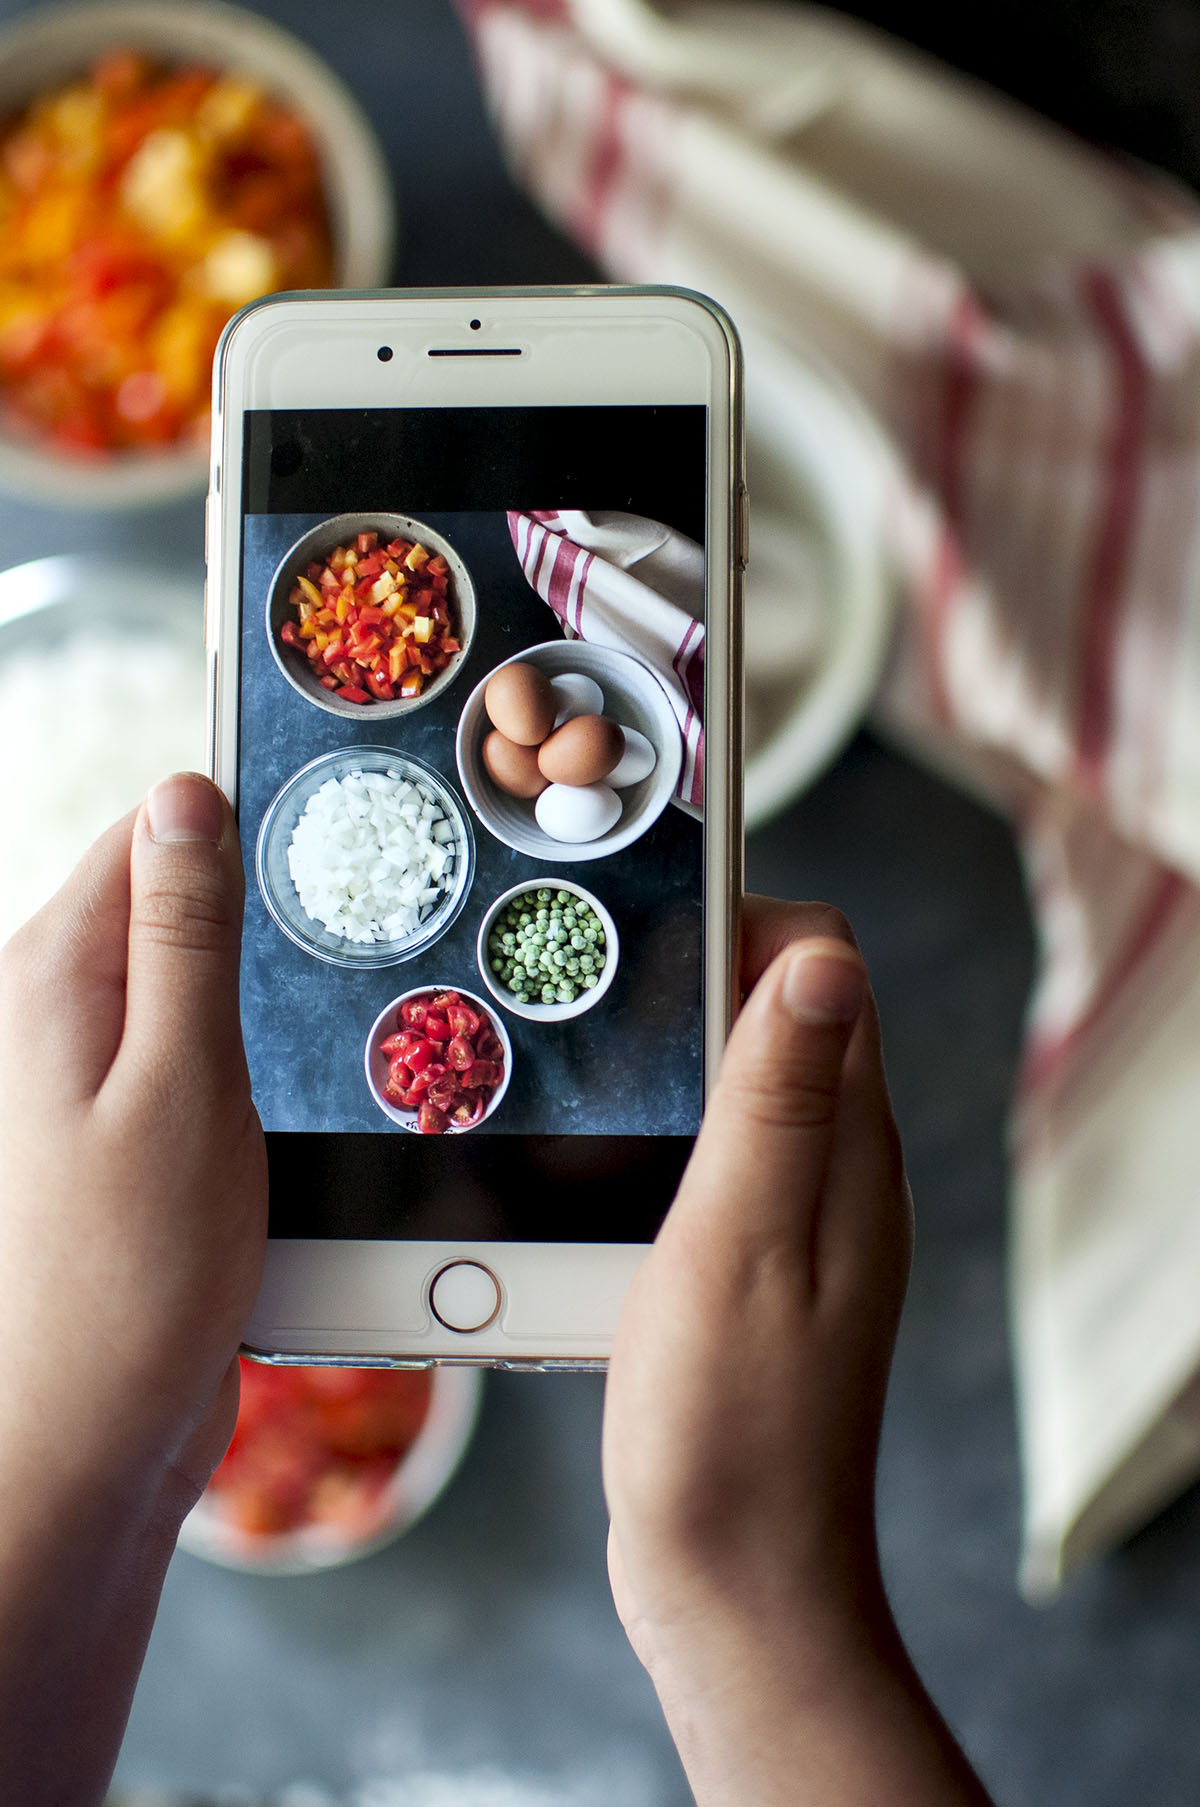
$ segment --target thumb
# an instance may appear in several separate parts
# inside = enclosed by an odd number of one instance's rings
[[[730,1201],[738,1201],[736,1219],[739,1241],[748,1254],[791,1243],[799,1253],[812,1247],[813,1226],[832,1151],[844,1059],[868,995],[866,970],[856,949],[839,939],[813,936],[792,945],[772,962],[749,996],[733,1028],[691,1160],[672,1213],[678,1229],[690,1218],[692,1228],[727,1246],[731,1224]]]
[[[197,773],[183,773],[162,781],[149,793],[135,821],[131,850],[129,943],[124,1034],[118,1061],[159,1070],[166,1060],[180,1079],[226,1078],[231,1062],[242,1060],[238,1000],[238,975],[244,888],[235,819],[219,788]]]

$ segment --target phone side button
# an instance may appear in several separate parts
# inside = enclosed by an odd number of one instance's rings
[[[501,1291],[495,1276],[483,1265],[473,1261],[461,1260],[446,1264],[432,1279],[429,1290],[429,1303],[434,1316],[448,1329],[464,1333],[480,1331],[492,1323],[498,1314],[501,1302]]]

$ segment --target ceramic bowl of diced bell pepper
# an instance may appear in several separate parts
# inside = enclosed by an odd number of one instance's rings
[[[194,0],[84,0],[79,4],[39,6],[0,27],[0,427],[0,487],[35,499],[95,508],[137,507],[203,491],[209,478],[212,358],[222,325],[240,307],[267,293],[300,288],[370,288],[388,280],[396,209],[380,144],[355,94],[308,46],[251,10]]]
[[[475,588],[465,563],[447,539],[430,526],[401,513],[340,515],[307,532],[287,553],[273,577],[267,601],[266,630],[274,659],[288,683],[316,706],[347,719],[407,715],[440,695],[454,680],[469,649],[476,622]]]

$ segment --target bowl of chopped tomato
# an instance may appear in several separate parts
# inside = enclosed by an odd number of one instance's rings
[[[483,999],[458,987],[424,987],[406,993],[389,1003],[373,1023],[364,1051],[367,1083],[378,1107],[399,1127],[421,1134],[458,1134],[475,1128],[495,1114],[507,1090],[512,1068],[512,1044],[504,1024]]]
[[[65,490],[86,507],[134,506],[202,490],[207,481],[212,358],[221,329],[238,307],[278,289],[378,286],[389,278],[395,209],[388,172],[372,129],[352,93],[316,55],[278,26],[233,6],[160,0],[96,0],[38,10],[0,30],[0,206],[6,226],[0,245],[0,484],[30,496],[58,500]]]
[[[229,1567],[290,1576],[339,1566],[378,1549],[410,1528],[442,1492],[463,1457],[475,1425],[481,1388],[479,1370],[442,1368],[405,1370],[262,1364],[242,1357],[239,1413],[230,1447],[180,1533],[182,1549]]]
[[[475,588],[466,565],[449,541],[428,525],[404,514],[346,514],[337,516],[306,533],[286,554],[272,579],[266,606],[266,629],[273,657],[287,682],[316,706],[347,719],[370,715],[381,719],[410,713],[436,698],[453,682],[471,645],[476,619]]]

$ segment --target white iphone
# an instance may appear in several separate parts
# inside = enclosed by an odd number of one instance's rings
[[[275,1360],[589,1368],[604,1363],[627,1284],[661,1223],[690,1151],[733,1008],[733,952],[742,869],[738,603],[745,534],[739,351],[730,322],[713,302],[680,289],[602,288],[377,292],[272,296],[237,315],[218,349],[207,542],[212,772],[236,806],[247,877],[241,1005],[252,1086],[270,1152],[270,1245],[246,1350]]]

